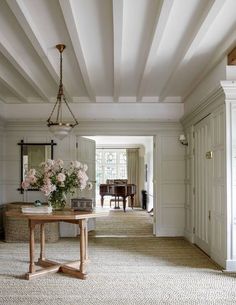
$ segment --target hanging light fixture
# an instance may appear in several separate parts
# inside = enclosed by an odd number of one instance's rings
[[[66,47],[64,44],[59,44],[55,46],[59,50],[60,54],[60,79],[59,88],[57,96],[57,100],[49,117],[47,121],[47,125],[52,133],[53,133],[55,137],[61,140],[68,135],[72,128],[78,125],[78,121],[77,121],[68,104],[65,97],[63,89],[62,76],[62,53]],[[72,116],[72,122],[67,122],[63,116],[63,110],[64,112],[64,117],[67,113],[68,114]]]

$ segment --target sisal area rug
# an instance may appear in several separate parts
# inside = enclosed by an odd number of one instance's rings
[[[140,208],[136,208],[132,209],[127,206],[125,214],[122,209],[110,209],[109,217],[102,217],[96,219],[96,231],[90,233],[90,235],[99,236],[110,236],[108,237],[116,236],[120,236],[124,237],[131,236],[140,236],[138,237],[145,236],[153,236],[153,217],[145,211]]]
[[[214,304],[221,305],[236,304],[236,280],[234,276],[222,273],[219,267],[197,248],[182,238],[158,238],[147,236],[134,236],[132,231],[132,236],[123,237],[123,230],[119,236],[103,236],[103,231],[99,234],[89,236],[89,252],[90,262],[88,266],[88,279],[82,280],[57,273],[29,281],[22,279],[22,274],[28,271],[28,243],[8,243],[0,242],[0,305],[7,305],[19,304],[26,305],[38,304],[43,305],[148,305],[166,304],[171,305],[179,304],[198,305]],[[55,243],[48,243],[46,249],[47,257],[58,261],[77,260],[79,253],[79,246],[77,238],[65,238]],[[36,254],[40,251],[37,243]],[[123,226],[125,226],[125,220],[122,220]]]

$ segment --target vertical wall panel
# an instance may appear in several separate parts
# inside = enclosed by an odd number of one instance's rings
[[[210,254],[210,237],[211,232],[210,227],[209,211],[211,210],[211,191],[212,169],[211,165],[213,160],[206,158],[206,154],[211,148],[211,130],[210,126],[212,117],[208,116],[197,124],[196,124],[194,128],[195,132],[195,164],[194,168],[195,174],[195,187],[196,191],[195,198],[195,243],[200,247],[206,252]]]
[[[178,141],[179,134],[167,135],[162,135],[158,136],[157,147],[158,167],[159,171],[157,173],[158,183],[159,184],[156,217],[156,232],[157,236],[184,236],[185,204],[185,162],[184,158],[185,154],[185,147]]]
[[[3,181],[4,183],[3,174],[3,167],[4,161],[3,157],[4,153],[5,141],[4,131],[5,129],[3,123],[0,118],[0,205],[4,202],[3,200],[4,196],[3,191]]]
[[[213,126],[213,141],[212,145],[213,155],[213,171],[212,188],[213,192],[212,196],[211,221],[211,230],[212,234],[211,247],[211,257],[216,260],[219,264],[223,265],[222,261],[226,256],[226,191],[226,187],[225,166],[226,162],[225,157],[225,122],[224,118],[225,112],[223,105],[212,114]]]

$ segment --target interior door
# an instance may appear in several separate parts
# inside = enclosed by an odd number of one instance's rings
[[[82,163],[86,163],[88,166],[88,170],[87,172],[89,179],[93,184],[92,190],[75,191],[77,192],[73,196],[73,198],[79,198],[83,197],[91,199],[95,202],[95,160],[96,146],[96,142],[92,140],[86,138],[80,137],[76,137],[76,147],[75,158]],[[60,237],[76,237],[79,233],[79,229],[78,225],[68,223],[60,222]],[[88,224],[88,230],[95,230],[95,224],[96,224],[94,219],[89,219]]]
[[[195,234],[195,243],[208,254],[210,255],[211,239],[211,213],[212,191],[212,187],[211,185],[212,181],[211,138],[211,133],[210,116],[208,116],[194,126],[194,141],[195,151],[194,155],[195,171]]]
[[[96,187],[95,175],[96,165],[96,142],[93,140],[83,137],[77,137],[76,143],[77,142],[76,148],[77,146],[76,156],[77,160],[84,164],[88,164],[88,169],[87,174],[89,178],[89,181],[92,182],[93,186],[92,190],[88,190],[86,189],[82,191],[77,191],[77,198],[84,197],[88,199],[92,199],[93,201],[94,207],[96,203],[95,197]],[[95,223],[96,225],[95,219],[90,219],[88,223],[88,229],[90,230],[94,230],[95,228]]]

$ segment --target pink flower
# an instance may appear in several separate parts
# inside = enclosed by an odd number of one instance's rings
[[[27,180],[23,180],[25,181],[22,181],[21,185],[23,189],[27,189],[30,185],[30,184]]]
[[[30,184],[35,184],[37,182],[37,178],[33,175],[28,177],[29,179]]]
[[[64,161],[60,159],[56,160],[55,164],[61,167],[63,167],[64,163]]]
[[[34,169],[30,169],[27,175],[30,176],[35,176],[36,172],[37,171],[33,168]]]
[[[26,189],[31,186],[39,188],[46,196],[50,196],[54,191],[62,191],[66,194],[72,192],[72,194],[77,187],[81,190],[86,188],[91,189],[93,184],[88,183],[88,177],[86,173],[88,168],[87,164],[83,164],[78,161],[70,161],[70,168],[63,168],[64,160],[52,160],[50,159],[45,162],[41,164],[41,168],[39,172],[34,169],[30,169],[28,173],[24,182],[22,182],[22,188]]]
[[[80,189],[82,190],[86,188],[86,183],[85,183],[82,181],[81,180]]]
[[[77,176],[78,180],[82,183],[86,183],[87,179],[88,181],[88,176],[87,175],[84,171],[80,170],[79,170],[77,174]]]
[[[59,173],[57,176],[57,181],[62,182],[64,182],[66,177],[63,173]]]
[[[49,196],[52,192],[56,190],[56,186],[52,184],[45,184],[47,185],[43,185],[40,189],[45,195],[45,196]]]
[[[82,164],[78,161],[72,161],[70,162],[71,168],[80,169],[82,166]]]

